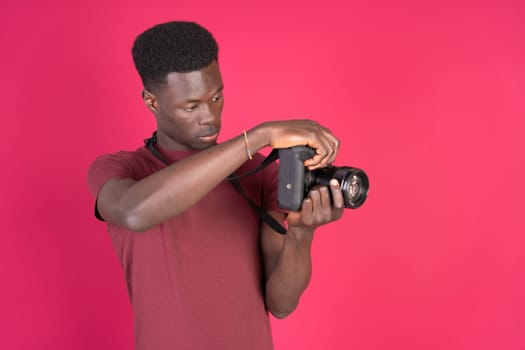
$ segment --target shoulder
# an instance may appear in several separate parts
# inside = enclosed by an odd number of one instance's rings
[[[147,150],[144,153],[144,148],[140,148],[134,151],[120,151],[113,153],[101,155],[96,158],[91,164],[88,170],[88,183],[90,188],[93,193],[97,193],[105,182],[113,178],[129,178],[137,180],[145,176],[148,171],[153,172],[154,161],[149,156]]]
[[[96,158],[91,164],[90,168],[105,167],[121,167],[132,168],[142,164],[151,162],[151,157],[145,148],[141,147],[134,151],[120,151],[113,153],[101,155]]]

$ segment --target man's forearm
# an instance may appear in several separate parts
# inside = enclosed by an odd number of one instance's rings
[[[196,203],[248,159],[244,137],[240,136],[205,150],[178,162],[136,183],[127,189],[118,202],[116,206],[107,209],[117,211],[113,216],[121,219],[117,223],[136,231],[143,231],[183,212]],[[255,152],[267,145],[266,136],[256,128],[251,131],[250,138],[251,152]]]
[[[311,274],[311,247],[313,235],[313,229],[308,230],[308,232],[294,232],[293,229],[288,231],[282,250],[275,267],[269,275],[266,284],[266,305],[268,310],[277,318],[284,318],[296,309],[300,297],[306,288],[310,280]]]

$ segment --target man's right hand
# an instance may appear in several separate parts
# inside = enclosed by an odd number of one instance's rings
[[[314,157],[305,161],[304,164],[309,170],[325,167],[332,163],[335,159],[337,154],[340,142],[331,132],[329,129],[312,120],[290,120],[286,121],[274,121],[263,123],[250,131],[261,136],[266,140],[266,146],[270,146],[274,148],[287,148],[295,146],[309,146],[315,149],[316,153]]]

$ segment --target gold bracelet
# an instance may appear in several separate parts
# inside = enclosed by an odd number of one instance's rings
[[[245,145],[246,151],[249,159],[252,160],[253,158],[251,153],[249,149],[249,144],[246,130],[243,130],[244,135]]]

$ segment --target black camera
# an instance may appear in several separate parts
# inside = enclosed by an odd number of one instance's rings
[[[355,209],[362,205],[366,199],[368,194],[369,184],[368,178],[365,172],[361,169],[345,166],[341,167],[329,166],[311,171],[304,167],[304,161],[311,158],[315,155],[315,150],[307,146],[298,146],[279,150],[278,196],[278,206],[283,209],[287,210],[296,211],[300,210],[304,198],[311,188],[316,185],[325,186],[329,186],[330,179],[336,179],[340,184],[344,200],[344,204],[346,208]]]

